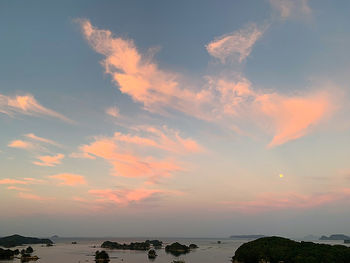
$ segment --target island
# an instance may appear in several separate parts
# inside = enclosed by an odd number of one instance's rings
[[[350,248],[343,245],[336,245],[320,244],[309,242],[298,242],[282,237],[272,236],[274,237],[266,237],[245,243],[238,248],[232,258],[232,262],[237,263],[278,263],[282,262],[289,263],[316,263],[327,262],[350,263]]]
[[[96,251],[95,254],[95,261],[98,263],[106,263],[110,261],[108,253],[105,251]]]
[[[194,244],[190,244],[190,246],[188,246],[181,244],[177,242],[170,244],[165,247],[165,251],[168,253],[170,253],[175,256],[179,256],[179,255],[188,253],[193,249],[199,248],[198,247],[198,246]]]
[[[111,249],[130,250],[149,250],[150,248],[150,243],[148,242],[133,242],[129,244],[121,244],[117,242],[107,241],[105,241],[101,246],[101,248]]]
[[[43,239],[32,237],[26,237],[19,235],[12,235],[6,237],[0,238],[0,246],[7,248],[25,245],[30,244],[53,244],[53,242],[49,239]]]
[[[0,248],[0,260],[9,260],[13,259],[16,254],[17,254],[18,256],[19,252],[18,250],[13,251],[9,249],[4,249]]]
[[[151,259],[155,259],[157,256],[156,251],[154,249],[150,249],[152,250],[149,250],[148,254],[148,258]]]
[[[334,241],[337,240],[341,241],[348,240],[350,239],[350,237],[343,234],[332,234],[334,235],[330,235],[329,237],[323,235],[319,240],[330,240]]]
[[[161,248],[163,244],[163,242],[159,240],[147,240],[144,242],[149,243],[155,248]]]
[[[33,248],[29,246],[29,247],[25,248],[27,249],[22,249],[21,254],[21,262],[25,262],[34,261],[38,260],[40,258],[37,256],[33,256],[32,253],[34,252]]]

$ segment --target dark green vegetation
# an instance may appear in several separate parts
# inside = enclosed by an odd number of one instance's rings
[[[109,262],[110,261],[108,253],[104,251],[96,251],[95,254],[95,261],[101,263]]]
[[[0,260],[8,260],[13,259],[16,253],[14,253],[16,252],[9,249],[5,249],[7,250],[0,248]]]
[[[328,236],[330,237],[324,236],[323,236],[319,239],[322,240],[346,240],[350,239],[350,237],[342,234],[335,234],[333,235]]]
[[[185,254],[190,252],[191,248],[192,249],[198,248],[198,246],[194,244],[192,244],[189,246],[184,245],[177,242],[174,243],[165,247],[165,251],[168,253],[170,253],[175,256],[180,256],[181,254]]]
[[[298,242],[288,239],[280,237],[265,237],[246,243],[239,247],[235,253],[235,255],[232,259],[233,262],[254,263],[268,262],[273,263],[277,263],[281,262],[288,263],[350,263],[350,248],[340,245],[334,245],[318,244],[310,242]]]
[[[49,239],[42,239],[31,237],[25,237],[18,235],[11,235],[13,236],[9,236],[1,238],[0,239],[0,246],[6,247],[7,248],[24,245],[29,244],[52,244],[53,242]]]
[[[157,257],[156,251],[154,249],[150,249],[152,250],[149,250],[148,254],[148,258],[153,259]]]
[[[144,242],[149,243],[152,245],[153,245],[153,247],[157,248],[161,248],[163,243],[162,241],[158,240],[147,240]]]
[[[128,244],[121,244],[117,242],[105,241],[101,246],[102,248],[113,249],[132,250],[149,250],[150,248],[150,243],[148,242],[136,242]]]
[[[22,249],[21,254],[21,262],[24,262],[35,261],[39,259],[37,256],[32,256],[33,251],[34,252],[33,248],[29,246],[29,247],[25,248],[27,249]]]

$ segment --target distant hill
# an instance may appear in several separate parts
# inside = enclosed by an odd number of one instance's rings
[[[323,236],[318,240],[349,240],[350,238],[350,237],[342,234],[334,234],[332,235],[328,236],[330,237],[324,236]]]
[[[233,235],[229,237],[232,239],[256,239],[261,238],[266,236],[263,235]]]
[[[43,239],[31,237],[26,237],[18,235],[13,235],[1,238],[0,239],[0,246],[6,247],[6,248],[24,245],[29,244],[53,244],[53,242],[49,239]]]
[[[232,263],[255,263],[264,262],[277,263],[281,262],[298,263],[319,263],[323,262],[332,263],[350,263],[350,248],[342,245],[333,245],[320,244],[309,242],[297,242],[286,238],[278,237],[266,237],[245,243],[236,250],[235,254],[232,258]]]

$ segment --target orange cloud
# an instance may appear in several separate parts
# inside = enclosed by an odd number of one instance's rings
[[[34,97],[30,94],[22,96],[17,96],[11,97],[0,94],[0,112],[7,115],[12,116],[16,114],[20,114],[36,116],[47,116],[57,118],[63,121],[72,123],[72,121],[63,115],[45,107],[38,103]]]
[[[63,173],[64,174],[59,174],[50,176],[48,177],[61,181],[61,185],[75,186],[78,185],[87,184],[86,180],[85,180],[84,176],[78,175],[77,174]]]
[[[260,28],[255,24],[250,24],[244,28],[229,34],[220,37],[209,43],[206,47],[209,54],[214,57],[219,59],[224,64],[228,59],[235,60],[241,62],[247,58],[250,54],[253,46],[256,42],[263,34],[266,28]]]
[[[91,144],[82,146],[81,149],[82,151],[90,156],[96,156],[107,160],[113,167],[113,175],[119,176],[132,177],[157,177],[170,176],[171,173],[181,169],[175,164],[169,160],[158,160],[153,157],[149,156],[143,157],[129,151],[125,149],[120,149],[117,143],[113,139],[103,138],[97,140]]]
[[[36,158],[40,160],[41,161],[37,161],[33,162],[33,164],[41,166],[48,166],[52,167],[57,165],[61,163],[61,161],[64,157],[64,155],[62,154],[58,154],[54,156],[48,156],[50,155],[44,156],[40,156]]]
[[[273,138],[268,146],[273,147],[301,137],[309,133],[316,126],[332,114],[335,109],[333,98],[327,91],[319,91],[308,94],[288,96],[276,93],[265,93],[261,91],[256,91],[252,89],[251,84],[248,80],[242,79],[237,82],[233,82],[219,79],[214,84],[219,95],[220,105],[223,118],[231,116],[237,121],[242,117],[256,123],[260,123],[266,131],[273,134]]]
[[[173,172],[181,170],[176,160],[178,155],[183,154],[199,152],[203,150],[201,146],[195,141],[189,138],[183,138],[177,131],[170,129],[165,126],[158,128],[150,126],[137,126],[132,129],[133,133],[124,133],[116,132],[113,137],[97,137],[94,142],[80,147],[80,153],[74,154],[77,157],[84,157],[92,159],[98,157],[105,159],[113,166],[113,175],[129,177],[140,177],[157,178],[170,176]],[[165,156],[161,159],[157,156]]]
[[[26,141],[20,140],[15,140],[11,142],[8,145],[8,147],[24,149],[32,149],[36,147],[31,143]]]
[[[257,101],[260,105],[261,112],[270,118],[273,124],[275,134],[272,140],[269,144],[269,147],[271,147],[282,144],[288,141],[296,139],[301,137],[308,133],[312,127],[316,125],[329,115],[332,111],[333,107],[328,94],[320,92],[312,95],[301,97],[297,96],[293,97],[288,97],[275,94],[265,94],[257,97]]]
[[[141,188],[137,189],[129,190],[121,190],[103,189],[99,189],[89,190],[89,193],[94,196],[98,197],[97,201],[100,202],[111,202],[120,205],[126,205],[132,202],[139,202],[151,197],[159,193],[163,193],[166,191],[161,190]]]

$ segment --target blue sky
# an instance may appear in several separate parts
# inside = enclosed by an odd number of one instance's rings
[[[278,0],[254,1],[64,1],[57,2],[37,1],[4,1],[0,3],[1,60],[0,65],[0,198],[5,201],[0,206],[6,215],[0,222],[1,235],[17,232],[34,235],[107,235],[113,226],[113,235],[135,236],[144,235],[222,236],[249,233],[296,235],[346,232],[347,202],[350,193],[349,180],[349,131],[348,82],[350,33],[348,12],[350,5],[347,1]],[[83,217],[89,229],[78,225]],[[197,223],[205,215],[208,219]]]

